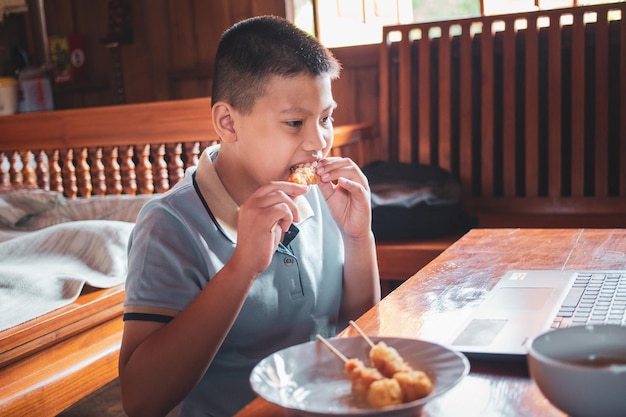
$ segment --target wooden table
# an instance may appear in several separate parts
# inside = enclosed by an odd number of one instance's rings
[[[476,307],[501,276],[510,269],[626,269],[626,229],[476,229],[471,231],[386,297],[356,321],[360,327],[369,335],[419,338],[438,343],[448,343],[445,329],[459,325],[465,316]],[[449,392],[427,404],[422,411],[421,417],[538,416],[565,416],[546,400],[529,376],[525,363],[483,362],[472,362],[471,374]],[[241,411],[235,417],[274,417],[289,416],[288,412],[258,397]],[[358,336],[352,329],[346,329],[339,336]]]

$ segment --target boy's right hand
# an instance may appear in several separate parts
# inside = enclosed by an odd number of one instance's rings
[[[305,194],[309,190],[307,186],[282,181],[269,183],[261,187],[248,198],[240,207],[238,216],[237,243],[231,262],[235,262],[238,269],[249,271],[255,277],[268,267],[284,232],[287,232],[291,224],[299,221],[299,214],[294,199],[298,196]]]

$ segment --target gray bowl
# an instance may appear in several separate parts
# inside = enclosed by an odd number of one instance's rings
[[[626,417],[626,327],[614,325],[579,326],[549,331],[538,336],[528,343],[528,362],[530,374],[545,397],[556,407],[574,417]]]

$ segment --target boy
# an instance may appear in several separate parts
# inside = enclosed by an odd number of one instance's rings
[[[129,265],[124,334],[120,356],[120,377],[124,407],[129,416],[162,416],[182,401],[182,416],[231,416],[255,397],[248,383],[251,369],[264,357],[283,348],[314,339],[317,333],[329,338],[350,319],[355,319],[379,300],[380,292],[374,239],[371,230],[370,190],[366,178],[351,159],[326,157],[333,143],[332,113],[336,105],[331,94],[331,81],[338,77],[340,66],[331,54],[314,39],[282,18],[264,16],[241,21],[223,34],[216,56],[212,101],[212,122],[221,139],[219,146],[204,150],[197,168],[188,169],[184,179],[169,192],[150,201],[141,211],[129,243]],[[307,186],[287,182],[292,166],[317,162],[318,185]]]

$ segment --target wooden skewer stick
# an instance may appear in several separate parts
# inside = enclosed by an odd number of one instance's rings
[[[320,335],[318,333],[317,337],[329,350],[344,362],[344,363],[348,361],[349,359],[333,346],[333,345]]]
[[[353,320],[350,320],[349,323],[359,334],[369,345],[370,347],[374,347],[375,345],[374,343],[363,331]]]

